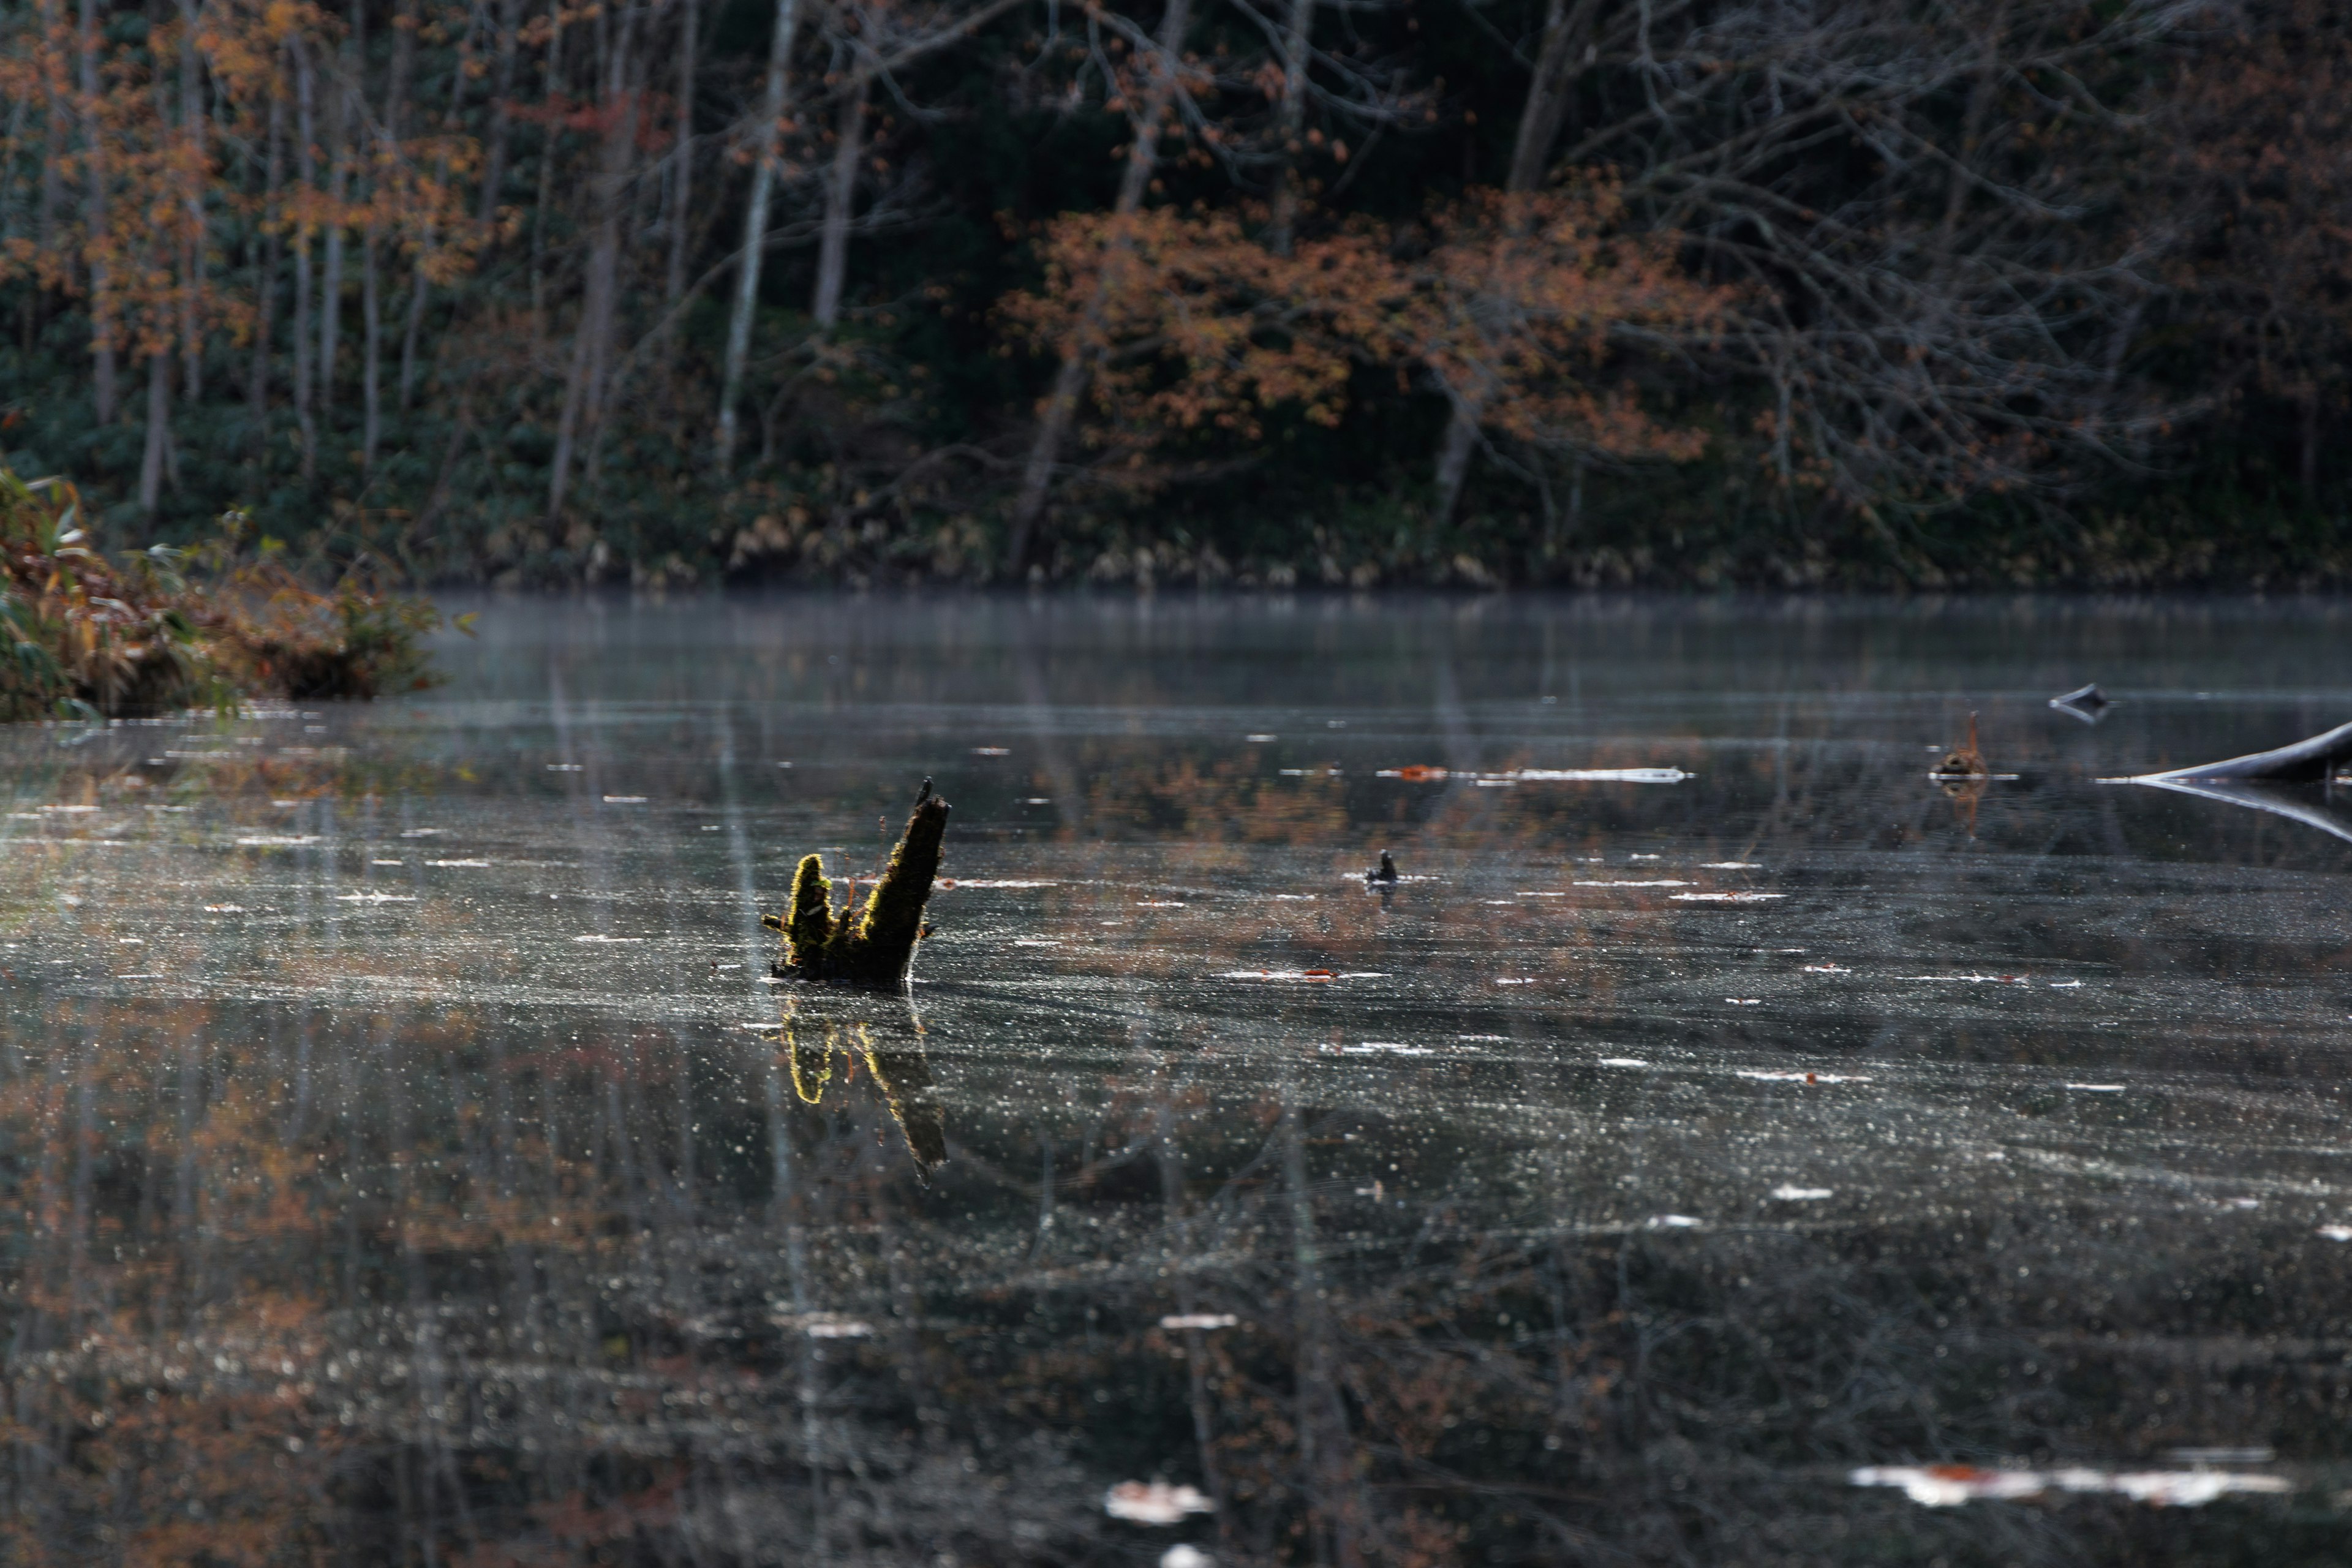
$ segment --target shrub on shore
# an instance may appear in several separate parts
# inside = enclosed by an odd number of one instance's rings
[[[76,488],[58,479],[28,480],[0,468],[0,721],[141,716],[200,708],[229,709],[250,696],[278,696],[298,700],[361,698],[433,684],[420,639],[444,623],[430,602],[392,592],[362,564],[352,567],[324,592],[306,583],[267,539],[251,555],[244,551],[242,519],[230,513],[216,538],[192,551],[161,545],[109,557],[97,546]]]

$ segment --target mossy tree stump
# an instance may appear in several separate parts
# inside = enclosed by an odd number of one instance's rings
[[[762,925],[782,934],[784,953],[772,969],[779,977],[889,988],[905,983],[916,947],[928,931],[923,915],[940,859],[949,804],[930,793],[930,781],[926,779],[903,836],[860,911],[849,897],[836,910],[820,855],[809,854],[799,864],[787,916],[762,915]]]

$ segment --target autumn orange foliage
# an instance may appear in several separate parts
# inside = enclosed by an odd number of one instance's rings
[[[49,234],[16,235],[0,245],[0,281],[29,277],[47,289],[87,294],[95,350],[121,352],[136,360],[175,353],[195,357],[214,333],[248,342],[258,309],[248,289],[234,288],[214,216],[218,212],[306,244],[332,230],[387,241],[436,282],[451,281],[468,268],[488,231],[467,217],[464,189],[479,156],[472,138],[438,126],[399,136],[385,123],[362,128],[337,160],[321,160],[309,181],[290,168],[262,192],[240,190],[224,175],[215,126],[233,125],[257,142],[277,107],[282,133],[294,91],[289,63],[299,51],[326,60],[350,26],[310,0],[219,0],[187,13],[194,20],[159,20],[137,38],[78,34],[70,8],[48,5],[11,51],[0,51],[0,100],[42,105],[54,121],[45,152],[60,184],[82,198],[76,218]],[[209,86],[210,114],[193,97],[199,70]]]
[[[1364,369],[1421,378],[1496,433],[1535,444],[1633,458],[1692,458],[1704,447],[1702,434],[1664,426],[1645,413],[1617,363],[1628,328],[1683,336],[1708,331],[1728,301],[1728,291],[1695,283],[1679,266],[1671,239],[1625,228],[1615,184],[1601,179],[1522,196],[1484,189],[1403,230],[1360,220],[1280,255],[1261,242],[1243,212],[1202,208],[1065,215],[1044,234],[1045,284],[1002,307],[1009,326],[1039,353],[1076,353],[1093,359],[1094,443],[1122,449],[1139,478],[1149,451],[1187,436],[1212,434],[1255,443],[1277,409],[1329,427],[1344,418],[1351,378]]]

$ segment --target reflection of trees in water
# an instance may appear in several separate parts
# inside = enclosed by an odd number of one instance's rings
[[[2149,1215],[2162,1245],[2114,1208],[1988,1218],[1958,1206],[1851,1230],[1626,1231],[1597,1151],[1566,1141],[1530,1165],[1400,1105],[1388,1113],[1323,1109],[1298,1071],[1238,1096],[1138,1047],[1108,1092],[1076,1085],[1052,1124],[1017,1123],[1055,1097],[961,1102],[954,1157],[918,1187],[885,1096],[853,1092],[844,1066],[811,1106],[766,1041],[695,1045],[656,1028],[524,1040],[454,1016],[356,1019],[310,1042],[310,1098],[297,1088],[304,1045],[282,1016],[191,1007],[151,1030],[91,1007],[16,1037],[0,1098],[14,1205],[5,1322],[8,1453],[0,1507],[16,1542],[145,1561],[571,1562],[1059,1561],[1129,1556],[1135,1531],[1101,1517],[1105,1484],[1157,1475],[1200,1488],[1223,1506],[1181,1531],[1240,1562],[1927,1560],[2198,1560],[2235,1531],[2277,1547],[2297,1527],[2259,1503],[2150,1521],[2118,1504],[1929,1512],[1842,1484],[1844,1466],[1890,1458],[2134,1461],[2177,1444],[2276,1443],[2291,1458],[2340,1454],[2347,1250]],[[879,1064],[895,1021],[845,1015],[845,1032]],[[1491,1194],[1514,1184],[1528,1223],[1497,1226]],[[1582,1121],[1538,1073],[1520,1094]],[[792,1033],[822,1038],[810,1001]]]
[[[2253,1503],[2161,1517],[2099,1502],[1933,1513],[1842,1485],[1846,1465],[1897,1458],[2142,1462],[2178,1444],[2274,1444],[2294,1460],[2342,1455],[2347,1250],[2263,1219],[2206,1225],[2174,1198],[2029,1211],[1968,1196],[1850,1226],[1629,1233],[1618,1193],[1628,1109],[1539,1072],[1487,1089],[1533,1118],[1503,1131],[1400,1070],[1378,1112],[1329,1109],[1339,1092],[1307,1062],[1255,1083],[1179,1071],[1139,1037],[1110,1068],[1056,1078],[1052,1041],[958,1055],[897,1016],[811,993],[783,1037],[512,1023],[460,1006],[403,1014],[75,1003],[33,988],[0,1048],[0,1169],[12,1187],[0,1328],[8,1421],[0,1515],[16,1556],[196,1562],[740,1563],[1129,1560],[1182,1534],[1238,1561],[1347,1564],[1563,1561],[2281,1561],[2335,1527]],[[1915,758],[1876,762],[1803,738],[1671,790],[1469,790],[1412,797],[1392,786],[1082,757],[1093,821],[1200,840],[1150,864],[1246,893],[1270,846],[1328,846],[1333,872],[1361,867],[1365,825],[1402,802],[1493,879],[1663,823],[1818,848],[1901,803],[1904,854],[1967,848]],[[1655,1001],[1647,975],[1717,940],[1644,891],[1573,921],[1409,887],[1392,907],[1330,884],[1316,904],[1219,903],[1214,951],[1378,967],[1394,921],[1436,922],[1422,980],[1448,1005],[1506,938],[1525,942],[1587,1016]],[[2053,792],[1987,796],[1981,842],[1996,849],[2108,829],[2128,853],[2121,805]],[[1161,1535],[1104,1521],[1102,1487],[1156,1475],[1202,1487],[1220,1510]],[[1887,954],[2013,932],[1961,912],[1849,932]],[[1096,976],[1198,975],[1199,943],[1128,942]],[[307,985],[349,984],[352,952],[288,941],[277,973]],[[1070,921],[1129,906],[1130,861],[1103,889],[1054,889],[1039,903]],[[2066,928],[2078,955],[2209,917],[2161,906],[2128,932]],[[2279,958],[2279,937],[2195,924],[2200,952]],[[2063,1058],[2063,1032],[2003,1025],[1985,1037],[2012,1056]],[[1685,1157],[1738,1164],[1694,1107]],[[2187,1102],[2167,1113],[2183,1140],[2222,1140]],[[1234,1328],[1159,1327],[1232,1313]]]

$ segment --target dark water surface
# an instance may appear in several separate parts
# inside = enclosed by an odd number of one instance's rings
[[[2255,810],[2099,780],[2273,746],[2352,718],[2351,606],[1070,601],[728,600],[484,606],[480,639],[445,649],[451,685],[422,699],[189,722],[0,731],[0,1180],[5,1180],[4,1531],[24,1563],[552,1563],[1230,1564],[2338,1563],[2352,1553],[2352,841],[2316,785]],[[927,773],[956,808],[909,997],[772,984],[758,912],[780,908],[800,854],[870,874]],[[1996,781],[1956,790],[1925,776],[1975,713]],[[2093,679],[2122,700],[2095,727],[2045,703]],[[1677,783],[1540,777],[1588,769],[1680,771]],[[1360,874],[1387,847],[1406,880],[1375,894]]]

